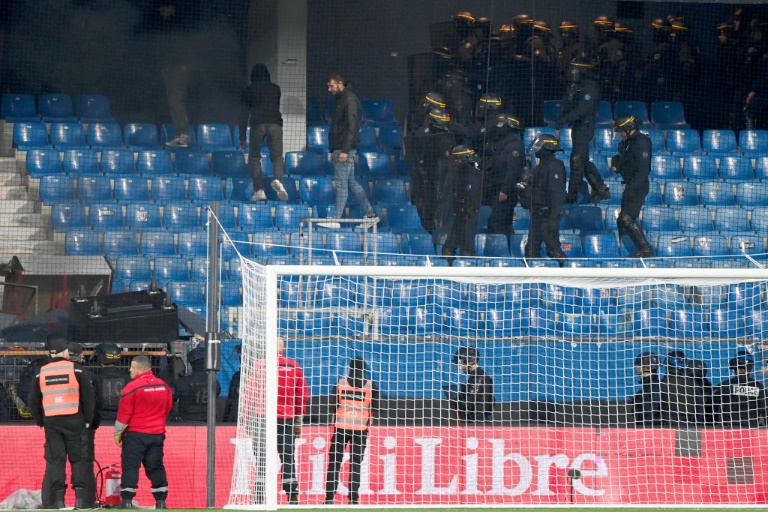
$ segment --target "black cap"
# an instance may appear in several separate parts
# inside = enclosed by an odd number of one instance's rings
[[[455,352],[453,359],[453,364],[464,364],[468,362],[479,362],[479,357],[477,349],[473,347],[461,347]]]
[[[643,352],[636,357],[633,364],[637,367],[649,367],[653,370],[657,370],[660,365],[660,359],[658,355],[650,352]]]
[[[82,345],[76,342],[69,342],[67,346],[70,356],[77,356],[83,353],[83,349]]]
[[[57,354],[62,352],[68,349],[68,345],[67,341],[64,337],[53,335],[48,338],[46,344],[47,348],[51,354]]]

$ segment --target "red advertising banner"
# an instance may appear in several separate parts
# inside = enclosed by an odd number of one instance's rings
[[[364,504],[565,504],[569,503],[664,504],[768,504],[768,430],[707,430],[700,433],[700,443],[685,452],[692,456],[679,456],[680,444],[675,431],[659,429],[612,429],[528,427],[373,427],[363,468],[360,502]],[[169,481],[169,508],[204,508],[206,503],[206,427],[169,427],[165,452]],[[5,455],[0,467],[0,501],[18,489],[39,490],[44,470],[42,429],[30,426],[1,426],[0,431],[0,452]],[[315,505],[324,499],[325,475],[331,427],[305,427],[296,448],[302,503]],[[235,426],[217,427],[216,476],[216,507],[228,503],[236,454]],[[98,429],[96,455],[102,468],[120,462],[119,449],[113,444],[111,429]],[[153,505],[148,482],[142,474],[137,499],[142,506]],[[239,465],[253,464],[249,447],[238,451]],[[252,481],[237,481],[235,490],[249,497]],[[347,478],[345,462],[338,491],[344,497]],[[72,505],[75,497],[70,491],[67,504]]]

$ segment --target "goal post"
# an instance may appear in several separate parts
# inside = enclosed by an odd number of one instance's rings
[[[289,504],[279,484],[280,462],[277,451],[277,337],[285,338],[285,356],[300,363],[312,395],[301,434],[294,444],[301,505],[321,505],[327,498],[326,476],[333,425],[334,388],[348,374],[351,359],[362,358],[379,393],[360,470],[359,502],[369,506],[474,506],[532,504],[601,504],[646,505],[764,504],[768,499],[768,431],[766,427],[763,350],[768,327],[767,269],[391,267],[262,265],[243,257],[242,376],[233,479],[227,508],[275,509]],[[466,386],[476,371],[473,362],[493,381],[490,405],[471,398]],[[351,468],[348,448],[333,493],[334,504],[347,505]],[[255,481],[264,478],[265,498],[254,501]],[[252,369],[265,368],[256,379]],[[475,353],[475,362],[461,358]]]

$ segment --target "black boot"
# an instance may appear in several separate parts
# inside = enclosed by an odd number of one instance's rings
[[[630,238],[637,248],[637,250],[628,257],[632,258],[647,258],[654,257],[653,249],[650,245],[637,221],[633,219],[632,222],[628,222],[624,231]]]
[[[610,199],[611,195],[609,187],[604,182],[601,186],[592,189],[589,199],[590,203],[598,203],[601,201]]]
[[[53,492],[53,509],[62,509],[66,507],[65,502],[65,498],[66,490],[57,490]]]
[[[165,500],[157,500],[155,509],[166,509],[168,508],[166,504]]]
[[[132,498],[123,498],[121,502],[117,507],[119,509],[131,509],[135,507],[133,507]]]
[[[93,508],[93,504],[92,501],[87,499],[86,494],[86,489],[82,488],[76,488],[75,490],[76,500],[74,508],[78,510],[87,509]]]

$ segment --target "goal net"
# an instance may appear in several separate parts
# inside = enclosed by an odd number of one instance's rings
[[[346,504],[356,495],[359,503],[369,505],[612,504],[765,504],[768,500],[768,438],[762,357],[768,324],[764,270],[357,267],[262,266],[244,258],[241,263],[244,283],[242,378],[241,403],[229,508],[274,507],[289,503],[280,483],[280,460],[277,449],[277,337],[285,338],[284,356],[301,365],[310,394],[301,434],[295,438],[294,457],[301,505]],[[343,397],[337,394],[354,358],[364,359],[368,379],[374,383],[371,418],[361,463],[353,465],[348,445],[336,480],[327,482],[333,432],[339,430],[332,410]],[[266,481],[264,501],[255,495],[256,481]]]

